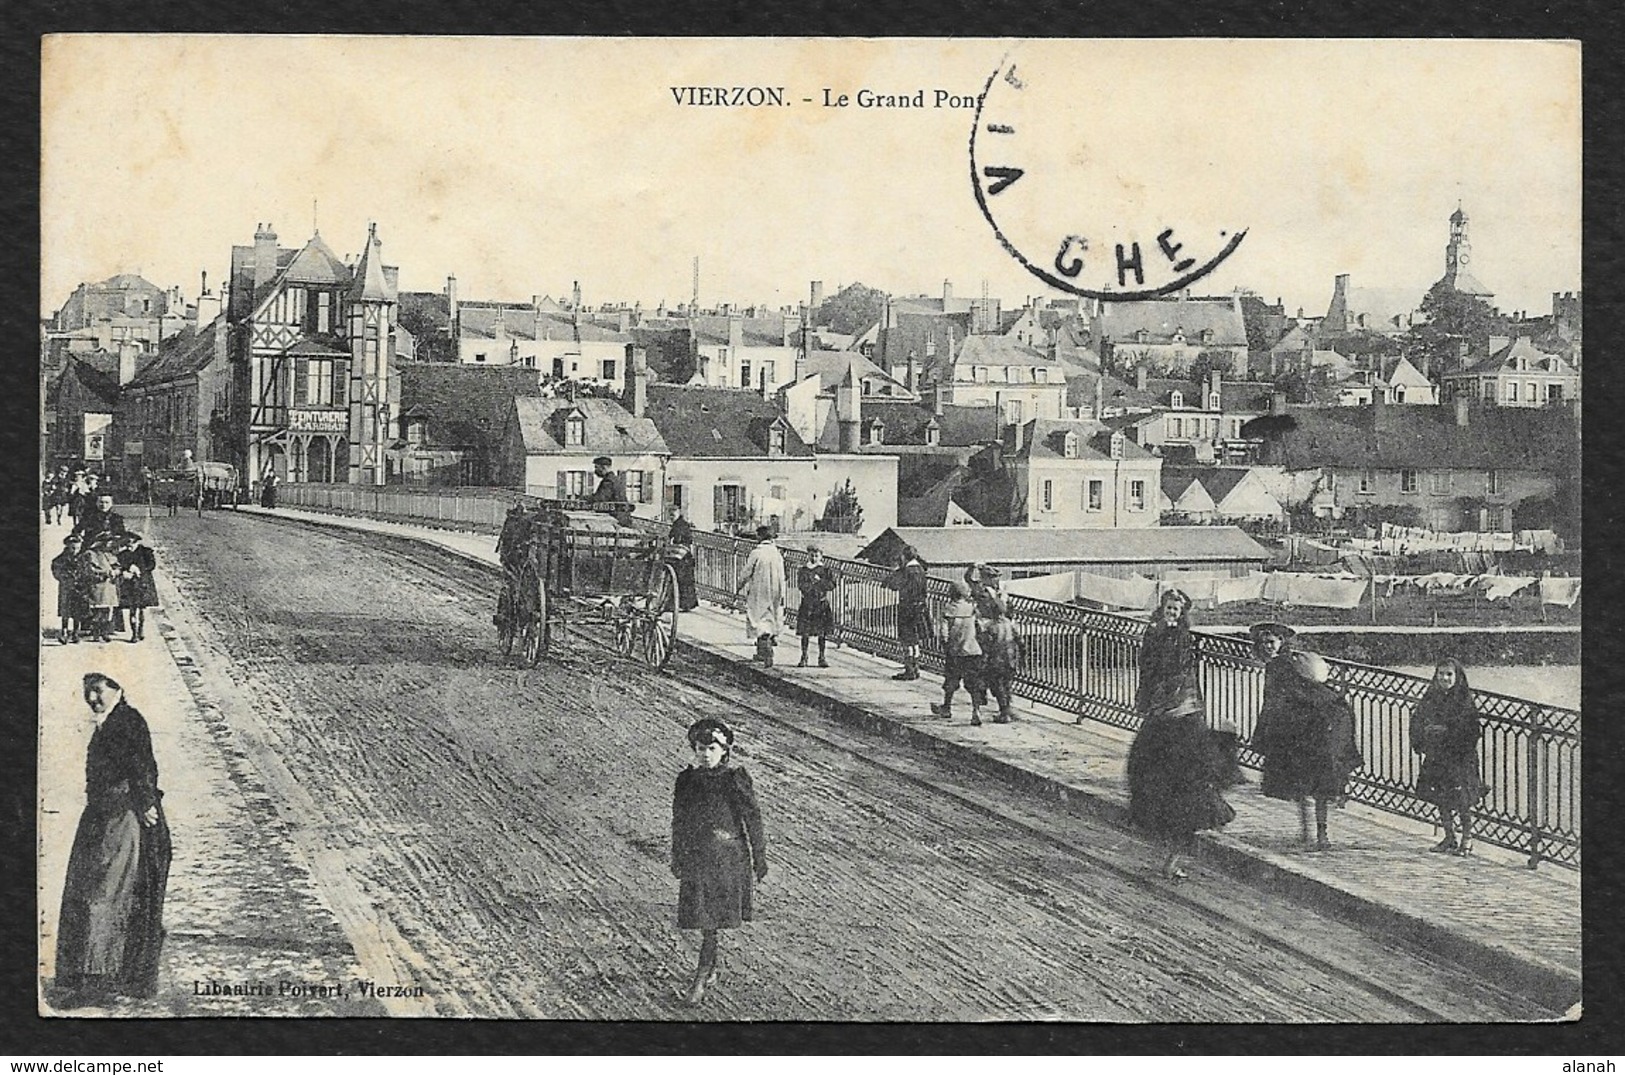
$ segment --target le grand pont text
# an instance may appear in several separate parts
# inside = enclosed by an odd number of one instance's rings
[[[892,109],[975,109],[980,95],[957,93],[938,88],[896,92],[882,92],[864,88],[851,92],[840,92],[826,87],[810,96],[796,95],[783,86],[671,86],[670,93],[678,106],[738,108],[785,107],[798,104],[829,108]]]

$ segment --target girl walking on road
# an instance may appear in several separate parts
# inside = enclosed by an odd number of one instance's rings
[[[144,640],[145,610],[158,605],[155,576],[156,558],[152,549],[144,544],[139,533],[125,533],[122,540],[122,549],[118,555],[120,606],[128,612],[131,635],[129,641],[134,643]]]
[[[1266,797],[1297,801],[1299,808],[1303,844],[1316,851],[1330,847],[1327,831],[1330,804],[1345,795],[1348,778],[1363,762],[1355,737],[1353,711],[1344,697],[1328,683],[1330,669],[1325,660],[1313,653],[1294,651],[1287,656],[1296,678],[1283,677],[1276,683],[1278,702],[1265,701],[1271,707],[1256,745],[1266,758],[1261,790]],[[1309,827],[1310,803],[1312,799],[1316,833],[1311,840]]]
[[[1140,653],[1140,675],[1135,707],[1143,722],[1131,746],[1127,761],[1131,822],[1165,840],[1170,850],[1162,868],[1163,877],[1176,881],[1186,876],[1179,859],[1194,850],[1194,833],[1227,825],[1236,815],[1220,793],[1220,759],[1205,724],[1203,699],[1197,677],[1198,655],[1189,620],[1190,599],[1181,590],[1167,590],[1145,636]]]
[[[126,701],[120,684],[102,673],[84,676],[83,694],[96,726],[86,753],[86,801],[69,858],[57,932],[55,999],[62,1007],[76,1007],[108,1000],[113,995],[149,997],[156,993],[159,958],[164,938],[162,915],[171,858],[171,844],[148,726],[140,713]]]
[[[1452,658],[1438,664],[1432,682],[1417,706],[1410,725],[1413,750],[1425,755],[1417,781],[1417,795],[1438,807],[1444,829],[1444,839],[1430,850],[1436,853],[1470,854],[1473,808],[1489,788],[1481,780],[1478,751],[1482,728],[1464,670],[1460,662]],[[1460,815],[1459,840],[1455,823],[1455,816]]]
[[[673,801],[671,871],[679,880],[678,928],[701,930],[702,938],[697,967],[683,999],[689,1006],[698,1006],[719,977],[718,933],[753,919],[753,884],[766,878],[768,868],[763,827],[752,781],[746,769],[730,764],[734,733],[723,721],[705,717],[689,727],[687,736],[694,755],[693,764],[677,776]]]

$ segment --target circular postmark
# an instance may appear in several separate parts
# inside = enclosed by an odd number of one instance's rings
[[[1138,100],[1129,81],[1135,76],[1156,80],[1156,71],[1095,74],[1080,62],[1059,62],[1052,49],[1033,55],[1007,54],[989,77],[977,105],[969,146],[972,185],[980,210],[1005,250],[1033,275],[1061,291],[1103,300],[1130,301],[1174,293],[1211,273],[1238,249],[1247,231],[1230,220],[1214,225],[1237,163],[1234,149],[1213,138],[1211,118],[1151,93]]]

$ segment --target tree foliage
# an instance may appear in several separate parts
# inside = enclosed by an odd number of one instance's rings
[[[855,282],[824,301],[814,313],[815,324],[828,326],[833,331],[844,334],[856,334],[864,331],[880,319],[886,298],[885,293]]]
[[[1420,369],[1420,359],[1426,358],[1434,371],[1454,371],[1461,367],[1460,352],[1462,343],[1466,344],[1470,356],[1486,354],[1493,318],[1493,309],[1481,299],[1459,293],[1441,282],[1433,287],[1422,300],[1419,310],[1425,322],[1412,327],[1404,337],[1403,352]]]
[[[862,528],[863,510],[858,500],[856,491],[850,479],[846,479],[844,484],[833,489],[825,505],[825,509],[818,528],[823,531],[845,533],[858,533]]]

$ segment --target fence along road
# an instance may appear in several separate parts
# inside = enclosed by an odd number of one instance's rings
[[[1526,854],[1531,869],[1543,861],[1577,869],[1580,864],[1580,712],[1477,689],[1473,695],[1485,730],[1480,746],[1481,772],[1492,788],[1475,812],[1475,839]],[[1146,620],[1014,595],[1008,606],[1026,640],[1026,657],[1014,690],[1018,695],[1121,728],[1136,730],[1140,722],[1133,705]],[[1363,763],[1351,782],[1352,800],[1423,822],[1435,820],[1435,808],[1414,793],[1418,759],[1410,748],[1409,719],[1429,680],[1380,667],[1329,658],[1333,683],[1352,704]],[[1256,767],[1263,761],[1250,744],[1263,690],[1263,671],[1246,640],[1198,631],[1201,678],[1211,717],[1229,717],[1243,736],[1243,762]],[[883,657],[900,659],[902,650],[896,639],[896,596],[883,585],[890,571],[864,562],[826,557],[840,581],[835,639],[842,644]],[[695,533],[696,580],[699,593],[714,600],[728,600],[753,543],[713,533]],[[789,583],[787,605],[792,612],[800,601],[796,575],[807,557],[798,549],[782,549]],[[936,612],[950,599],[950,583],[932,577],[927,588]],[[942,651],[932,639],[926,645],[922,666],[941,671]]]
[[[1475,689],[1473,695],[1485,729],[1480,746],[1481,772],[1492,788],[1475,813],[1475,839],[1525,854],[1532,869],[1543,861],[1578,870],[1580,863],[1580,711]],[[1133,705],[1144,619],[1012,595],[1009,608],[1026,639],[1026,660],[1015,685],[1017,695],[1130,731],[1140,724]],[[1351,799],[1411,819],[1434,821],[1434,808],[1414,794],[1418,758],[1411,752],[1408,722],[1428,680],[1377,666],[1328,658],[1334,683],[1352,703],[1364,763],[1351,782]],[[484,488],[434,490],[336,485],[289,485],[280,488],[284,503],[458,527],[497,528],[515,496],[511,491]],[[1250,743],[1262,694],[1262,669],[1245,640],[1198,631],[1201,677],[1211,717],[1228,717],[1241,732],[1244,764],[1262,764]],[[840,579],[834,638],[843,645],[898,660],[895,594],[884,586],[888,570],[860,561],[826,557]],[[709,532],[695,532],[696,582],[702,596],[728,601],[753,542]],[[789,611],[800,604],[796,576],[806,557],[801,550],[785,548]],[[927,584],[936,611],[949,599],[949,583],[933,578]],[[922,666],[940,672],[943,658],[933,639],[926,647]],[[664,525],[638,519],[639,524],[663,533]]]

